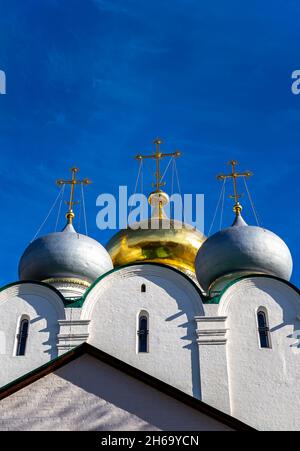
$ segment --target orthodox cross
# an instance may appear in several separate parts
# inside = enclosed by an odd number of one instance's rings
[[[237,184],[237,178],[242,177],[249,177],[253,175],[252,172],[248,171],[242,172],[240,173],[236,172],[236,167],[238,163],[236,160],[233,160],[228,163],[231,167],[232,170],[231,174],[219,174],[217,177],[218,180],[224,180],[229,178],[233,180],[233,182],[234,194],[229,197],[233,199],[234,199],[235,203],[233,209],[237,216],[238,215],[239,215],[242,209],[242,207],[239,202],[240,197],[243,195],[238,193]]]
[[[156,188],[155,192],[158,193],[161,191],[160,188],[165,185],[165,182],[162,182],[162,177],[160,169],[160,160],[165,157],[170,156],[174,157],[178,157],[182,154],[180,153],[182,152],[176,151],[172,153],[162,153],[160,150],[160,145],[162,144],[162,140],[158,138],[152,142],[155,144],[156,150],[154,154],[148,155],[136,155],[135,159],[140,160],[142,160],[148,158],[155,159],[156,161],[156,173],[155,171],[156,182],[151,185]]]
[[[78,180],[75,175],[79,172],[79,168],[75,167],[73,167],[69,170],[72,172],[72,179],[70,180],[57,179],[56,184],[60,187],[64,185],[71,185],[70,196],[70,200],[65,204],[67,204],[69,208],[66,217],[69,224],[72,224],[75,215],[73,211],[73,206],[79,202],[74,202],[75,186],[78,185],[87,185],[92,183],[91,180],[87,179]]]

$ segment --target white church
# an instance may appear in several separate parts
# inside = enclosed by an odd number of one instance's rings
[[[242,217],[236,180],[251,174],[238,172],[232,161],[232,173],[218,177],[233,179],[235,200],[232,224],[207,238],[200,232],[183,224],[181,228],[176,227],[176,221],[167,219],[163,208],[169,197],[161,188],[160,160],[164,155],[158,149],[152,157],[156,159],[157,175],[156,189],[148,197],[159,228],[127,228],[116,233],[105,247],[93,238],[76,232],[73,223],[74,190],[77,185],[89,180],[78,180],[75,167],[71,180],[59,180],[58,184],[71,186],[71,195],[64,230],[39,237],[28,245],[19,261],[19,280],[0,289],[0,430],[96,430],[100,431],[249,430],[300,430],[300,346],[297,340],[300,327],[300,291],[289,282],[292,272],[292,256],[285,242],[271,231],[245,222]]]

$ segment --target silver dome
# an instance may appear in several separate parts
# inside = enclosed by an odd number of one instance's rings
[[[248,226],[245,222],[242,217],[238,215],[235,220],[232,226],[214,234],[205,241],[197,253],[195,265],[197,278],[202,288],[208,291],[212,283],[224,276],[236,273],[262,273],[276,276],[285,280],[289,280],[291,276],[293,263],[290,252],[284,241],[271,231],[255,226]]]
[[[37,280],[41,281],[51,278],[65,278],[78,279],[86,282],[91,283],[98,277],[113,268],[113,264],[109,255],[105,248],[95,240],[85,235],[77,233],[72,225],[68,224],[62,232],[52,233],[37,239],[30,244],[25,251],[20,260],[19,267],[19,276],[20,280]]]

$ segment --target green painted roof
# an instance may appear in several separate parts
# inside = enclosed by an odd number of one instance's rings
[[[241,276],[233,280],[226,285],[220,292],[220,293],[210,298],[206,297],[206,302],[204,303],[211,304],[219,304],[221,300],[222,297],[229,288],[240,281],[251,278],[267,278],[276,280],[283,283],[287,285],[295,291],[300,295],[300,290],[294,285],[290,282],[280,278],[276,276],[264,274],[257,274],[253,273],[255,274],[249,274],[245,276]]]
[[[43,286],[55,292],[60,298],[66,308],[81,308],[86,298],[93,288],[105,278],[111,274],[127,267],[145,265],[160,266],[158,267],[169,268],[188,280],[198,293],[200,298],[204,304],[219,304],[224,293],[232,286],[239,281],[250,278],[269,278],[277,280],[287,285],[294,290],[300,295],[300,290],[293,284],[276,276],[260,274],[250,274],[245,276],[241,276],[231,281],[216,295],[212,297],[204,296],[199,288],[192,279],[191,279],[184,273],[177,269],[161,263],[149,262],[140,262],[138,263],[132,263],[115,268],[102,275],[95,280],[85,292],[83,296],[79,298],[65,298],[58,290],[48,283],[33,280],[19,281],[10,283],[0,288],[0,292],[5,290],[13,286],[27,284],[35,284]]]

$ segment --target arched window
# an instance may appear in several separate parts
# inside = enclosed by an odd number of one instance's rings
[[[141,292],[145,293],[146,291],[146,286],[147,285],[143,284],[141,286]]]
[[[20,323],[19,330],[17,336],[17,341],[16,356],[24,356],[26,351],[26,346],[28,334],[29,324],[29,319],[26,317],[22,317]]]
[[[259,309],[257,313],[257,320],[260,345],[261,348],[271,348],[270,335],[268,324],[267,313],[264,309]]]
[[[137,333],[138,337],[138,352],[141,353],[147,353],[149,350],[148,342],[149,338],[149,331],[148,327],[149,321],[148,314],[145,312],[141,312],[138,319],[138,329]]]

